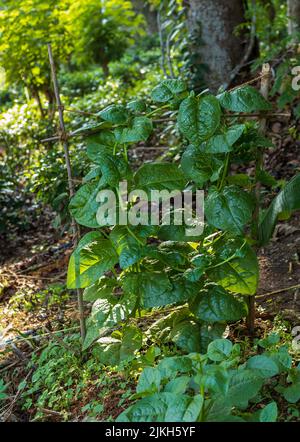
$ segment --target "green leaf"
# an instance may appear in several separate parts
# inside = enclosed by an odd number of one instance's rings
[[[191,310],[195,315],[199,319],[209,323],[233,321],[239,320],[247,314],[246,304],[238,300],[231,294],[228,293],[220,287],[216,286],[210,286],[205,289],[200,291],[199,295],[196,298],[190,305]]]
[[[147,107],[147,106],[144,100],[140,99],[138,100],[133,100],[128,103],[126,107],[130,110],[134,112],[140,113],[146,111]]]
[[[246,188],[250,186],[252,183],[251,179],[248,175],[244,174],[234,174],[236,175],[231,175],[227,176],[226,180],[228,184],[234,185]]]
[[[199,98],[192,96],[190,96],[181,103],[178,116],[178,125],[181,132],[190,142],[198,145],[202,142],[213,136],[220,124],[221,110],[217,99],[212,95],[206,95]]]
[[[168,392],[176,394],[184,394],[186,390],[191,379],[189,376],[181,376],[176,378],[169,381],[166,385],[164,389],[165,392]]]
[[[239,113],[242,112],[251,112],[269,110],[272,108],[271,104],[266,101],[258,91],[254,88],[250,86],[244,86],[237,88],[230,92],[225,92],[221,94],[217,97],[223,107],[228,110]]]
[[[174,240],[182,242],[194,242],[192,241],[199,242],[202,237],[202,235],[194,236],[186,235],[186,226],[184,225],[176,225],[173,224],[169,225],[163,225],[159,228],[158,233],[158,238],[165,241]]]
[[[77,222],[82,225],[87,227],[94,228],[99,227],[96,217],[97,211],[100,204],[96,201],[96,197],[102,186],[101,182],[94,183],[90,182],[81,187],[76,193],[69,203],[69,210],[71,214]]]
[[[135,299],[127,296],[122,297],[119,301],[111,296],[107,299],[98,299],[93,305],[91,314],[87,321],[87,333],[83,345],[83,350],[87,349],[99,336],[102,332],[125,320],[130,314],[134,307],[135,303]]]
[[[202,395],[198,394],[193,397],[190,401],[184,413],[182,420],[184,422],[196,422],[199,416],[204,404],[204,399]]]
[[[142,256],[142,248],[140,243],[141,242],[145,242],[140,239],[139,243],[133,236],[131,236],[125,226],[115,226],[110,234],[110,239],[114,245],[117,252],[119,256],[119,263],[121,268],[125,269],[131,266],[140,260]]]
[[[253,203],[250,195],[237,187],[233,186],[226,187],[220,192],[216,190],[211,190],[205,203],[205,213],[207,221],[209,224],[219,229],[230,232],[235,235],[243,235],[244,227],[251,219],[253,207]]]
[[[118,262],[118,257],[110,241],[103,238],[101,234],[97,232],[89,232],[81,239],[76,249],[72,254],[69,261],[67,279],[67,286],[69,289],[80,288],[84,288],[92,284],[100,278],[104,273],[112,268]]]
[[[184,188],[186,181],[184,176],[181,171],[176,164],[168,163],[146,163],[138,169],[134,176],[135,183],[138,188],[155,189],[170,189],[168,190],[176,189],[180,189]]]
[[[296,383],[290,386],[285,389],[283,395],[286,400],[290,403],[297,403],[300,399],[300,382],[298,383]]]
[[[97,347],[95,347],[96,354],[97,354],[101,363],[112,366],[118,366],[122,362],[129,362],[135,358],[135,352],[141,348],[142,344],[142,332],[136,327],[131,325],[124,327],[121,341],[114,339],[100,338],[97,342]],[[111,341],[111,343],[107,345],[107,341]]]
[[[113,294],[115,288],[118,287],[118,282],[114,279],[110,277],[102,276],[97,282],[84,289],[83,297],[84,301],[91,302],[95,301],[98,299],[102,299],[107,297]]]
[[[245,370],[236,371],[233,375],[230,381],[229,390],[227,395],[227,399],[231,402],[233,406],[239,407],[243,409],[248,406],[248,401],[257,395],[263,384],[263,379],[259,376],[253,371],[249,369],[243,369]]]
[[[277,366],[275,362],[270,358],[264,355],[256,355],[247,360],[246,366],[250,369],[255,369],[258,374],[263,378],[270,378],[278,374],[279,371]]]
[[[141,298],[142,305],[146,308],[150,308],[162,306],[166,305],[170,299],[170,303],[172,303],[170,298],[166,292],[172,290],[172,286],[168,278],[164,273],[154,272],[144,272],[142,273],[133,273],[125,275],[123,282],[123,289],[128,293],[139,293]]]
[[[240,239],[229,240],[221,241],[217,241],[214,247],[217,253],[227,252],[229,257],[236,255],[233,259],[230,259],[222,264],[222,260],[213,268],[207,271],[209,278],[219,285],[229,291],[246,295],[251,295],[256,294],[259,276],[259,269],[257,256],[250,246]]]
[[[222,338],[223,335],[226,327],[227,326],[223,323],[216,323],[212,324],[204,323],[200,325],[200,351],[203,355],[207,352],[208,346],[214,340]]]
[[[162,359],[158,364],[157,368],[158,368],[161,374],[162,378],[174,378],[176,377],[178,373],[187,373],[191,371],[192,369],[192,360],[187,356],[177,356],[173,357],[170,357]]]
[[[83,183],[87,183],[89,181],[93,179],[101,176],[102,174],[101,167],[99,166],[95,166],[91,168],[90,172],[89,172],[85,175],[83,179]]]
[[[259,346],[265,349],[266,349],[275,345],[279,343],[280,341],[280,335],[274,332],[271,333],[271,334],[264,338],[259,340],[258,343]]]
[[[185,82],[181,80],[175,79],[167,79],[169,80],[164,80],[157,86],[153,89],[151,93],[151,97],[154,101],[158,102],[163,103],[167,102],[173,99],[175,96],[180,94],[186,91],[187,87]]]
[[[190,144],[184,152],[181,159],[181,167],[184,174],[188,179],[194,181],[199,187],[203,187],[204,184],[209,180],[214,183],[219,177],[223,167],[223,161],[218,159],[213,156],[201,151],[196,147]]]
[[[166,392],[159,393],[156,393],[149,397],[145,397],[119,415],[115,422],[181,422],[191,402],[191,398],[187,396],[181,395],[179,396],[175,394]],[[185,419],[190,418],[196,420],[195,413],[195,407],[191,407]],[[199,399],[197,405],[201,405]]]
[[[208,345],[207,354],[210,359],[215,362],[220,362],[226,359],[230,354],[232,350],[232,342],[226,339],[216,339]]]
[[[111,105],[100,111],[97,115],[99,116],[104,120],[109,122],[113,124],[125,124],[127,121],[129,116],[128,112],[124,106],[122,105]]]
[[[129,325],[123,328],[122,344],[120,350],[120,361],[129,360],[135,358],[134,353],[141,348],[143,341],[143,335],[141,330],[137,326]]]
[[[300,174],[298,174],[288,182],[283,189],[275,198],[272,202],[265,214],[259,226],[259,239],[261,244],[264,245],[268,242],[272,235],[277,221],[279,216],[284,212],[292,212],[300,209]]]
[[[292,366],[292,358],[289,354],[287,348],[284,346],[271,352],[268,352],[268,356],[276,363],[280,371],[281,372],[285,372],[289,370]]]
[[[119,144],[130,143],[136,143],[142,141],[147,141],[147,140],[152,132],[153,128],[151,119],[144,117],[135,117],[132,121],[129,126],[123,129],[119,128],[115,129],[115,135],[117,140]]]
[[[136,390],[137,394],[147,393],[151,393],[158,392],[160,387],[161,379],[161,375],[158,369],[150,367],[146,367],[140,376]]]
[[[271,403],[265,406],[259,413],[259,421],[262,422],[277,422],[278,410],[276,402],[271,402]]]
[[[228,128],[226,132],[222,134],[218,134],[212,137],[207,143],[205,147],[205,151],[212,154],[225,153],[232,152],[234,143],[240,138],[243,133],[245,129],[245,125],[239,124],[240,125],[235,125]]]
[[[201,347],[200,338],[200,332],[199,325],[194,322],[185,320],[187,321],[178,322],[172,330],[170,334],[170,338],[177,346],[183,350],[188,353],[196,352],[200,352]]]

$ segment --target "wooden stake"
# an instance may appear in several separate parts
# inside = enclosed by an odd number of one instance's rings
[[[258,147],[256,151],[256,163],[255,174],[256,180],[255,193],[256,205],[255,210],[253,215],[252,226],[252,235],[254,239],[258,240],[259,215],[260,201],[260,197],[261,185],[259,179],[259,175],[264,166],[264,153],[262,147]],[[268,99],[271,69],[269,63],[263,65],[262,69],[260,93],[266,99]],[[249,311],[247,319],[247,324],[250,335],[253,335],[255,327],[255,295],[251,295],[253,296],[249,296]],[[262,135],[264,135],[266,128],[267,119],[263,115],[259,124],[259,130]],[[257,250],[258,253],[258,247]]]
[[[70,198],[74,195],[74,186],[72,176],[67,133],[65,127],[63,114],[64,110],[60,97],[55,65],[52,52],[51,44],[48,44],[48,52],[51,70],[53,86],[58,110],[59,120],[59,140],[63,146],[66,166],[67,170],[69,192]],[[84,309],[83,298],[82,293],[80,289],[76,289],[77,295],[79,313],[80,325],[81,336],[82,340],[84,340],[86,333],[84,314]],[[72,216],[71,221],[74,239],[74,245],[77,246],[80,236],[80,229]]]

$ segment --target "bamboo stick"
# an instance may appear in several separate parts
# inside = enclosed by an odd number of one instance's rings
[[[63,108],[60,97],[55,65],[52,52],[51,44],[48,44],[48,52],[50,64],[55,97],[57,104],[59,120],[59,140],[63,146],[66,166],[67,170],[69,193],[71,199],[74,194],[74,186],[72,176],[71,164],[70,159],[67,133],[65,127],[63,111]],[[86,333],[84,314],[84,310],[83,297],[82,293],[80,289],[76,289],[78,304],[81,336],[82,340],[84,340]],[[76,246],[79,240],[80,236],[80,229],[78,225],[72,216],[72,226],[74,238],[74,245]]]

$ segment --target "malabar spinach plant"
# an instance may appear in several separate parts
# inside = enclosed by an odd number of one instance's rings
[[[275,422],[278,417],[277,403],[272,398],[275,392],[279,393],[288,403],[296,403],[300,398],[300,366],[292,367],[292,359],[285,345],[280,345],[280,336],[273,334],[268,337],[259,341],[260,354],[249,357],[245,360],[239,344],[233,344],[229,339],[217,339],[209,343],[206,354],[192,353],[187,355],[164,358],[154,367],[145,368],[139,378],[135,394],[131,398],[137,401],[123,412],[116,420],[120,422],[213,422],[217,421],[230,422]],[[263,408],[257,408],[256,404],[261,402],[261,395],[269,398]]]
[[[104,362],[117,364],[134,354],[142,345],[141,331],[131,321],[153,310],[172,306],[179,307],[168,321],[169,337],[183,351],[204,353],[212,339],[221,338],[227,323],[239,320],[247,315],[247,298],[256,294],[259,276],[257,256],[252,247],[251,225],[256,204],[254,191],[257,179],[267,180],[266,172],[252,177],[241,173],[231,174],[231,163],[247,163],[254,160],[258,149],[272,146],[270,142],[260,134],[257,123],[245,121],[242,113],[267,112],[271,107],[255,88],[245,86],[214,96],[206,92],[199,95],[187,91],[185,83],[179,80],[165,80],[152,91],[151,101],[133,100],[126,105],[114,104],[98,112],[100,123],[92,128],[93,135],[88,135],[89,128],[85,128],[87,155],[91,161],[91,169],[68,206],[77,223],[92,230],[84,235],[70,258],[67,279],[68,289],[83,288],[85,301],[94,303],[87,323],[87,334],[82,348],[86,349],[97,340]],[[119,183],[126,180],[129,192],[133,189],[142,189],[148,194],[153,190],[168,190],[205,189],[205,228],[201,235],[187,236],[184,225],[122,225],[116,220],[108,218],[101,226],[97,220],[97,211],[103,202],[96,200],[100,190],[110,189],[118,196]],[[156,119],[167,109],[178,115],[175,124],[182,137],[181,158],[179,162],[148,162],[134,171],[128,160],[128,150],[131,146],[150,139]],[[294,203],[289,204],[285,198],[279,196],[265,215],[260,230],[263,241],[269,240],[279,212],[299,208],[299,201],[293,192]],[[109,337],[117,327],[117,336]]]

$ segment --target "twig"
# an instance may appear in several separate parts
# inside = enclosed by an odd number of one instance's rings
[[[21,393],[25,387],[26,386],[26,382],[29,377],[33,372],[33,369],[31,369],[26,376],[23,381],[23,387],[20,387],[17,391],[17,392],[12,401],[9,405],[8,407],[3,407],[1,411],[2,411],[1,415],[3,415],[3,420],[6,421],[10,416],[12,412],[14,405],[16,402]]]
[[[52,410],[41,407],[37,408],[44,413],[47,414],[51,415],[62,418],[62,413]]]
[[[55,340],[69,352],[72,353],[74,353],[71,347],[64,342],[60,337],[55,335],[56,334],[52,334],[54,340]],[[47,333],[51,333],[51,331],[45,326],[44,325],[44,329]]]
[[[67,170],[68,178],[68,182],[70,198],[72,198],[74,194],[74,187],[73,183],[71,167],[68,144],[66,133],[65,125],[64,123],[63,108],[60,97],[58,84],[53,56],[51,46],[51,44],[48,44],[48,51],[54,89],[55,96],[58,110],[60,127],[60,140],[63,145]],[[82,293],[80,289],[76,289],[77,294],[80,324],[81,334],[82,340],[84,340],[86,332],[84,316],[84,310],[83,297]],[[72,224],[74,235],[74,241],[76,247],[80,236],[80,230],[73,217],[72,218]]]
[[[280,289],[270,292],[260,295],[256,296],[256,298],[262,298],[275,295],[286,291],[295,290],[300,288],[300,284],[299,284],[297,285],[296,285]]]
[[[256,77],[255,78],[243,83],[232,88],[227,92],[231,92],[235,90],[243,87],[244,86],[252,84],[257,82],[258,81],[263,79],[264,77],[269,76],[269,74],[267,75],[263,73],[263,74],[260,75]]]

